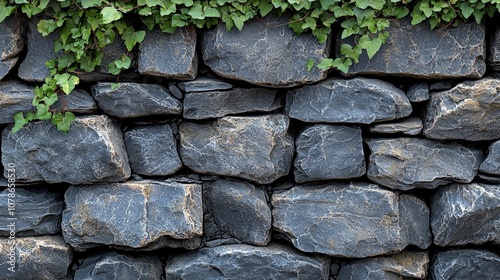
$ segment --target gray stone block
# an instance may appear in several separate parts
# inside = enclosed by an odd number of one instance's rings
[[[500,71],[500,27],[496,26],[495,28],[494,26],[494,31],[489,41],[489,51],[488,55],[487,60],[488,65],[494,70],[496,71]]]
[[[64,94],[58,96],[58,101],[51,106],[51,109],[68,111],[81,114],[96,114],[99,108],[95,100],[91,97],[89,93],[84,90],[79,89],[75,89],[68,95]]]
[[[33,95],[34,97],[33,87],[26,85],[14,80],[7,81],[0,81],[0,124],[14,123],[13,115],[21,110],[25,114],[33,109],[32,105]]]
[[[233,87],[232,85],[223,81],[219,79],[206,77],[199,77],[194,80],[178,83],[177,86],[183,91],[189,93],[195,92],[218,91],[230,89]]]
[[[420,102],[428,100],[430,98],[429,91],[429,85],[425,83],[416,83],[411,85],[406,93],[406,94],[408,98],[411,102]]]
[[[417,117],[411,117],[392,122],[376,124],[369,126],[368,130],[373,133],[384,133],[389,134],[400,133],[408,135],[417,135],[421,133],[423,127],[422,120]]]
[[[10,16],[3,21],[0,25],[0,80],[2,80],[10,71],[18,61],[18,56],[23,49],[24,46],[23,41],[23,27],[22,22],[19,17],[14,16]]]
[[[488,154],[486,158],[481,164],[479,170],[482,172],[489,174],[489,175],[500,176],[500,140],[495,142],[490,145],[488,150]]]
[[[430,275],[432,280],[467,279],[496,280],[500,277],[500,258],[497,254],[484,250],[478,250],[464,249],[462,250],[452,250],[440,252],[434,257],[430,270]]]
[[[479,166],[483,159],[483,155],[480,149],[468,147],[455,143],[451,143],[443,144],[429,139],[407,138],[373,138],[366,141],[371,151],[368,167],[367,175],[369,179],[375,182],[388,187],[401,190],[407,190],[415,188],[424,188],[431,189],[452,182],[470,183],[477,174]]]
[[[412,110],[411,104],[403,91],[384,81],[364,78],[355,78],[351,80],[329,79],[315,85],[305,86],[288,92],[286,101],[285,112],[292,118],[298,119],[307,122],[352,123],[359,123],[366,124],[405,117],[411,114]]]

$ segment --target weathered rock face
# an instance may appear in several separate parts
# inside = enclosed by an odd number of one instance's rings
[[[14,163],[16,167],[16,181],[23,181],[27,182],[44,181],[50,183],[90,184],[96,182],[116,182],[126,180],[130,175],[130,169],[120,128],[118,123],[103,115],[99,116],[77,117],[72,124],[68,134],[64,134],[56,130],[55,126],[48,122],[33,122],[14,134],[10,133],[12,126],[5,127],[2,136],[2,162],[5,167],[10,163]]]
[[[429,257],[427,252],[406,252],[404,251],[395,255],[384,257],[369,258],[355,261],[341,267],[337,280],[365,279],[376,280],[401,280],[410,278],[413,279],[424,279],[427,275],[427,271],[429,264]]]
[[[420,102],[428,100],[430,97],[429,92],[429,88],[428,84],[424,83],[416,83],[411,85],[406,93],[406,94],[408,98],[411,102]]]
[[[493,280],[497,279],[500,274],[500,257],[494,253],[484,250],[475,250],[466,249],[462,250],[451,250],[438,253],[433,260],[430,271],[431,279],[436,280],[459,279],[476,279]]]
[[[109,245],[125,249],[132,248],[149,250],[164,247],[183,247],[191,249],[198,247],[196,238],[202,234],[203,214],[201,185],[170,181],[164,182],[146,180],[142,181],[90,186],[71,186],[65,194],[66,207],[63,213],[62,224],[62,229],[65,240],[76,250],[83,250],[98,246]]]
[[[242,31],[234,30],[228,31],[224,24],[220,24],[204,33],[201,46],[204,62],[215,72],[222,77],[245,81],[253,84],[270,87],[290,87],[315,82],[326,78],[327,72],[318,68],[308,71],[306,67],[309,59],[314,59],[317,64],[324,58],[328,58],[330,47],[330,38],[324,43],[320,44],[312,34],[308,33],[297,36],[287,25],[289,20],[286,16],[279,18],[273,15],[269,15],[258,21],[253,21],[246,23]]]
[[[287,93],[285,112],[292,118],[298,119],[307,122],[354,123],[370,124],[368,123],[390,120],[405,117],[411,114],[412,108],[408,99],[403,91],[386,82],[379,80],[363,78],[356,78],[351,80],[329,79],[315,85],[305,86],[291,91]]]
[[[489,242],[496,244],[500,244],[500,186],[477,183],[471,184],[456,184],[439,189],[432,199],[430,205],[432,210],[431,221],[432,230],[434,235],[434,244],[441,246],[453,246],[469,244],[483,244]]]
[[[207,185],[206,192],[204,199],[208,212],[214,217],[215,222],[219,229],[242,242],[248,244],[265,246],[270,241],[271,235],[271,211],[267,203],[265,192],[248,183],[231,179],[219,179]]]
[[[274,193],[271,198],[273,221],[273,228],[294,244],[299,250],[307,252],[316,252],[336,256],[354,258],[372,256],[400,251],[410,244],[423,248],[429,247],[431,237],[428,225],[428,210],[423,201],[415,198],[410,200],[405,198],[398,202],[398,195],[391,191],[385,190],[374,184],[334,182],[322,185],[297,185],[286,191]],[[420,230],[414,232],[415,227]]]
[[[157,28],[147,32],[143,42],[139,45],[139,56],[138,69],[140,74],[145,75],[159,76],[171,79],[191,80],[196,77],[198,70],[198,57],[196,54],[197,29],[192,27],[178,28],[173,34],[163,32]]]
[[[291,167],[294,143],[292,138],[287,132],[289,121],[287,116],[276,114],[252,117],[225,117],[207,124],[198,124],[187,122],[181,124],[179,128],[180,138],[180,153],[182,161],[195,172],[239,177],[263,184],[270,183],[287,174]]]
[[[490,146],[488,150],[488,154],[485,160],[481,163],[480,168],[479,170],[482,172],[493,175],[500,176],[500,141],[497,141],[490,145]]]
[[[163,125],[138,126],[132,128],[124,133],[124,142],[126,147],[131,168],[133,173],[151,176],[163,176],[173,174],[181,168],[182,164],[177,151],[177,142],[173,135],[171,126],[168,123]]]
[[[71,247],[65,243],[62,237],[56,235],[53,236],[19,237],[14,239],[14,250],[10,251],[11,245],[8,238],[0,238],[0,268],[2,272],[2,279],[11,280],[17,279],[32,280],[64,280],[69,279],[68,270],[73,258]],[[13,263],[14,268],[14,272],[9,269]]]
[[[183,91],[188,93],[197,92],[217,91],[231,89],[233,86],[230,84],[223,81],[219,79],[206,77],[199,77],[194,80],[178,83],[177,86]]]
[[[390,34],[386,44],[382,45],[378,53],[370,60],[365,53],[362,54],[357,64],[353,64],[349,69],[348,75],[386,75],[411,77],[427,79],[450,78],[479,78],[483,76],[486,70],[485,57],[486,53],[485,34],[485,27],[473,22],[443,29],[430,30],[429,25],[425,22],[415,26],[411,26],[411,18],[407,17],[400,20],[391,21],[391,25],[387,30]],[[337,42],[338,48],[343,43],[352,43],[352,37]]]
[[[412,117],[404,119],[398,121],[387,123],[375,124],[369,127],[369,131],[373,133],[388,133],[386,134],[400,133],[408,135],[417,135],[421,133],[423,127],[422,120],[417,117]]]
[[[0,235],[6,236],[10,236],[11,229],[9,227],[9,221],[15,221],[15,236],[23,236],[42,235],[55,234],[60,232],[60,222],[61,216],[64,206],[64,202],[61,193],[43,188],[38,188],[30,189],[17,187],[14,192],[8,189],[4,189],[0,194],[0,216],[4,222],[0,227]],[[9,208],[14,209],[11,216]],[[9,205],[10,202],[15,205]]]
[[[284,103],[284,96],[280,94],[277,91],[258,88],[237,88],[232,90],[224,91],[197,92],[187,93],[183,101],[183,117],[187,119],[196,119],[217,118],[232,114],[252,112],[268,112],[282,107]]]
[[[449,90],[431,94],[430,100],[427,105],[426,115],[423,132],[426,137],[436,139],[460,139],[472,141],[485,140],[492,140],[500,138],[500,123],[497,121],[500,115],[500,80],[489,78],[476,81],[467,81],[460,84]]]
[[[487,62],[488,64],[493,70],[498,71],[500,70],[500,28],[496,27],[493,35],[490,40],[488,57]]]
[[[113,83],[98,83],[92,87],[93,96],[96,100],[100,108],[108,114],[114,116],[121,118],[130,118],[154,115],[174,115],[181,114],[182,107],[180,101],[171,95],[169,91],[164,87],[160,85],[150,84],[124,83],[120,83],[117,88],[113,89]]]
[[[471,148],[455,143],[444,144],[427,139],[407,138],[396,138],[392,139],[386,138],[374,139],[365,140],[371,151],[368,167],[367,175],[370,180],[385,186],[396,189],[407,190],[414,188],[424,188],[431,189],[452,182],[470,183],[476,175],[483,156],[481,150],[475,148]]]
[[[257,247],[249,245],[240,244],[236,245],[227,245],[210,248],[203,248],[192,252],[175,255],[167,260],[165,270],[167,279],[193,280],[216,279],[269,279],[276,280],[299,279],[316,279],[327,280],[329,276],[328,270],[329,262],[328,258],[313,257],[307,256],[290,248],[277,244],[272,244],[265,247]]]
[[[81,114],[92,114],[97,113],[99,108],[95,100],[91,97],[89,93],[83,90],[79,89],[75,89],[68,95],[59,95],[58,101],[51,106],[52,109],[68,111]]]
[[[4,20],[0,25],[0,81],[7,75],[17,62],[19,53],[23,50],[22,25],[21,20],[14,16],[12,16]]]
[[[21,110],[24,114],[28,112],[32,109],[32,102],[34,94],[33,87],[25,85],[17,81],[12,80],[8,81],[4,81],[0,82],[0,124],[14,123],[13,115]]]
[[[74,280],[99,279],[132,279],[143,280],[162,279],[163,273],[163,268],[159,257],[151,255],[137,256],[129,256],[121,253],[113,252],[92,256],[80,261],[74,275]]]
[[[296,154],[294,165],[295,166],[294,173],[296,182],[302,182],[318,180],[335,179],[342,179],[359,177],[365,174],[366,170],[360,127],[353,127],[337,125],[315,125],[307,128],[298,135],[296,142]]]

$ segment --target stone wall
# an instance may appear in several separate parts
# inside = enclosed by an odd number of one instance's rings
[[[148,32],[145,40],[133,54],[135,69],[121,76],[117,88],[105,65],[122,53],[120,41],[107,48],[102,66],[96,72],[82,76],[82,82],[72,94],[61,97],[55,107],[78,115],[67,135],[59,132],[48,122],[33,122],[14,135],[10,133],[14,112],[31,110],[32,89],[49,73],[43,63],[53,56],[53,35],[45,38],[36,32],[36,18],[25,25],[13,18],[0,25],[0,95],[1,155],[4,176],[0,198],[1,234],[0,279],[342,279],[500,279],[500,80],[495,72],[500,64],[500,30],[471,23],[432,31],[425,25],[411,26],[407,20],[392,23],[388,42],[370,62],[365,56],[345,76],[316,69],[306,71],[307,60],[333,57],[342,40],[333,37],[321,45],[309,33],[297,36],[283,24],[288,19],[269,17],[247,24],[242,32],[226,30],[222,25],[208,31],[185,28],[168,35],[155,30]],[[8,188],[8,178],[15,178],[15,188]]]

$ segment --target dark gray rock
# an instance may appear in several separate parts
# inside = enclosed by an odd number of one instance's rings
[[[19,53],[23,50],[23,33],[22,22],[18,17],[14,16],[10,16],[3,21],[0,25],[0,81],[7,75],[17,62]]]
[[[371,151],[368,167],[367,175],[369,179],[375,182],[388,187],[401,190],[407,190],[415,188],[424,188],[431,189],[451,182],[470,183],[476,175],[479,167],[483,159],[483,155],[480,149],[468,147],[455,143],[450,143],[444,144],[434,141],[426,139],[410,138],[373,138],[366,141]]]
[[[192,26],[190,27],[179,28],[173,33],[169,34],[157,29],[147,31],[144,41],[139,45],[139,55],[138,70],[141,75],[161,76],[170,79],[190,80],[196,77],[198,70],[198,60],[196,52],[197,29]]]
[[[495,140],[500,138],[500,122],[497,121],[500,115],[500,80],[489,78],[476,81],[467,81],[459,84],[450,90],[432,94],[426,109],[423,132],[426,137],[436,139],[460,139],[472,141],[485,140]]]
[[[218,118],[226,115],[253,112],[268,112],[282,107],[284,103],[283,95],[277,93],[277,91],[260,88],[238,88],[225,91],[199,92],[187,93],[183,101],[183,116],[187,119],[195,119]]]
[[[465,23],[454,27],[430,29],[428,23],[424,22],[415,26],[411,25],[411,17],[406,17],[402,19],[391,21],[391,25],[387,30],[390,35],[386,42],[372,59],[368,59],[366,52],[361,55],[358,63],[353,64],[349,70],[348,75],[384,75],[411,77],[426,79],[455,78],[479,78],[483,76],[486,70],[485,57],[486,52],[485,33],[485,27],[474,22]],[[337,42],[338,50],[342,43],[352,43],[352,37]]]
[[[115,252],[110,252],[100,255],[94,255],[80,261],[74,275],[74,280],[101,279],[123,279],[146,280],[162,279],[163,273],[163,266],[158,256],[149,255],[131,256]]]
[[[329,259],[320,257],[306,256],[297,251],[285,246],[277,244],[272,244],[265,247],[259,247],[248,245],[227,245],[210,248],[204,248],[191,252],[174,255],[167,260],[165,269],[166,275],[166,279],[195,280],[236,279],[260,279],[283,280],[293,279],[308,280],[328,280],[328,273]]]
[[[112,83],[98,83],[92,87],[93,95],[101,109],[108,114],[114,116],[121,118],[127,118],[140,117],[154,115],[174,115],[181,114],[182,110],[180,101],[171,95],[169,91],[164,87],[160,85],[152,84],[124,83],[120,83],[115,90]]]
[[[326,78],[327,72],[316,67],[308,72],[307,67],[308,60],[314,59],[317,64],[323,59],[328,58],[330,50],[330,38],[324,43],[319,44],[317,40],[310,32],[298,36],[287,26],[290,19],[286,16],[278,17],[271,14],[258,21],[253,21],[246,23],[242,31],[234,29],[229,32],[223,22],[204,33],[201,46],[204,62],[216,73],[222,77],[244,81],[261,86],[276,87],[290,87],[315,82]]]
[[[487,181],[500,184],[500,177],[490,176],[482,174],[477,175],[482,179]]]
[[[415,245],[423,249],[428,247],[431,243],[431,237],[428,222],[428,211],[424,202],[416,198],[410,199],[405,198],[400,201],[400,196],[394,192],[383,189],[376,184],[360,183],[332,182],[327,184],[319,185],[308,184],[304,185],[296,185],[289,190],[281,191],[275,191],[271,198],[273,221],[273,229],[290,241],[301,251],[314,252],[336,256],[352,258],[359,258],[397,252],[402,250],[409,245]],[[421,228],[417,231],[410,231],[415,228]]]
[[[495,142],[490,145],[488,150],[488,154],[486,158],[481,164],[479,170],[482,172],[492,175],[500,176],[500,140]]]
[[[122,181],[130,177],[130,169],[121,131],[117,122],[104,115],[77,117],[72,124],[68,134],[64,134],[56,129],[49,121],[30,123],[15,134],[11,133],[12,126],[5,127],[2,136],[2,162],[5,167],[10,163],[14,163],[16,167],[16,182],[26,182],[45,181],[49,183],[55,183],[66,182],[72,184],[90,184],[96,182],[115,182]]]
[[[180,100],[183,99],[184,96],[180,89],[177,86],[173,84],[171,85],[169,85],[168,89],[174,97]]]
[[[32,188],[32,189],[16,187],[14,192],[9,191],[9,189],[4,189],[0,194],[0,217],[6,222],[0,225],[0,235],[6,236],[10,236],[9,222],[15,221],[15,237],[23,236],[42,235],[55,234],[60,232],[60,224],[61,216],[64,206],[64,202],[61,193],[43,188]],[[9,202],[13,202],[15,210],[9,212]]]
[[[229,179],[219,179],[207,185],[206,192],[204,199],[208,212],[214,217],[215,222],[219,229],[225,232],[230,236],[235,238],[244,243],[248,244],[265,246],[270,241],[271,235],[271,211],[267,203],[265,192],[246,182]]]
[[[423,279],[427,276],[427,272],[429,264],[429,257],[427,252],[409,252],[403,251],[393,256],[369,258],[355,261],[343,266],[342,267],[336,280],[368,279],[373,280],[402,280],[410,278],[413,279]]]
[[[195,239],[202,234],[203,214],[201,185],[192,183],[181,183],[174,181],[165,182],[144,180],[142,181],[89,186],[71,186],[65,194],[66,207],[63,213],[62,224],[62,230],[65,240],[76,250],[80,251],[98,246],[108,245],[124,249],[137,249],[152,250],[164,247],[181,247],[192,249],[198,247],[200,241]]]
[[[429,89],[430,92],[442,91],[451,89],[453,87],[451,83],[452,82],[446,81],[440,81],[430,84]]]
[[[299,134],[296,140],[296,155],[294,165],[294,171],[295,181],[300,183],[309,181],[333,179],[343,179],[359,177],[365,174],[366,170],[361,132],[360,127],[353,127],[337,125],[315,125],[307,128]]]
[[[71,279],[67,272],[71,264],[73,256],[71,247],[65,243],[62,237],[56,235],[54,236],[20,237],[13,239],[4,238],[0,238],[0,268],[2,279],[9,280],[16,280],[20,279],[27,280],[64,280]],[[10,268],[12,263],[14,266],[14,273]],[[9,242],[14,239],[14,243]],[[13,250],[10,249],[13,244]]]
[[[469,244],[483,244],[489,242],[500,245],[500,186],[477,183],[472,184],[455,184],[439,189],[432,199],[430,206],[432,211],[431,218],[431,225],[434,236],[434,244],[441,246],[453,246]]]
[[[315,85],[305,86],[288,92],[287,97],[285,111],[290,117],[307,122],[356,123],[370,124],[368,123],[390,120],[405,117],[411,114],[412,110],[411,104],[403,91],[384,81],[364,78],[356,78],[351,80],[329,79]]]
[[[408,135],[417,135],[421,133],[423,127],[422,120],[417,117],[410,117],[393,122],[376,124],[369,126],[368,130],[373,133],[385,133],[389,134],[398,133],[402,133]]]
[[[500,71],[500,27],[497,26],[494,31],[494,32],[490,38],[489,43],[489,51],[488,55],[487,60],[488,65],[494,70],[496,71]]]
[[[177,151],[177,142],[172,132],[170,124],[163,125],[139,126],[132,128],[124,133],[124,142],[126,147],[131,168],[133,173],[151,176],[163,176],[173,174],[181,168],[182,164]]]
[[[452,250],[440,252],[433,258],[430,273],[431,279],[435,280],[464,279],[499,280],[500,272],[500,257],[494,253],[484,250],[475,250],[465,249],[463,250]]]
[[[223,81],[219,79],[206,77],[199,77],[194,80],[178,83],[177,86],[183,91],[189,93],[196,92],[217,91],[229,89],[233,87],[232,85]]]
[[[34,108],[32,106],[33,95],[34,97],[33,87],[26,85],[14,80],[4,81],[0,82],[0,124],[14,123],[13,115],[21,110],[25,114]]]
[[[64,95],[59,95],[58,101],[51,106],[51,109],[68,111],[81,114],[92,114],[97,113],[99,108],[95,100],[91,97],[89,93],[83,90],[79,89],[75,89],[68,95],[62,94]]]
[[[288,133],[289,118],[283,115],[276,114],[251,117],[224,117],[208,124],[199,124],[187,122],[181,124],[179,128],[180,138],[180,152],[181,158],[185,165],[198,173],[232,176],[243,178],[262,184],[268,184],[289,173],[291,166],[294,146],[293,139]]]
[[[429,92],[429,88],[428,84],[424,83],[416,83],[411,85],[406,93],[406,94],[408,98],[411,102],[420,102],[428,100],[430,97]]]

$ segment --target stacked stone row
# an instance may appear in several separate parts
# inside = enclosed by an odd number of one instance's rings
[[[84,85],[52,106],[78,115],[67,135],[57,131],[49,122],[33,122],[15,134],[11,133],[14,112],[31,110],[34,82],[41,82],[48,73],[42,62],[54,56],[51,51],[55,34],[45,38],[36,32],[37,18],[28,22],[27,51],[23,60],[23,21],[10,19],[0,26],[0,50],[0,122],[2,126],[1,152],[4,175],[15,172],[15,244],[11,250],[12,231],[7,224],[0,225],[0,279],[239,279],[482,279],[500,278],[500,208],[500,81],[495,76],[500,46],[493,35],[486,60],[486,27],[472,23],[433,32],[425,25],[411,26],[408,20],[394,21],[388,42],[372,60],[363,57],[344,78],[322,71],[305,69],[308,60],[329,57],[332,39],[321,45],[309,33],[297,36],[283,24],[287,19],[270,16],[246,25],[242,32],[226,30],[222,25],[198,35],[196,29],[186,28],[169,35],[155,30],[148,33],[135,58],[137,71],[123,74],[125,82],[113,83],[105,65],[95,72],[81,76]],[[0,196],[0,216],[7,221],[10,189],[5,178]],[[113,62],[122,47],[116,42],[105,51],[105,61]],[[202,47],[199,59],[196,48],[198,36]],[[14,262],[16,273],[7,270]],[[487,77],[487,62],[492,72]]]

